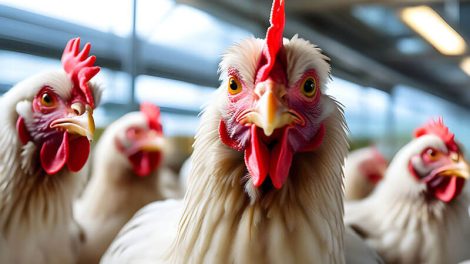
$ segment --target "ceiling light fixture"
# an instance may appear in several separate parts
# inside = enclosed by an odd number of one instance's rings
[[[401,10],[400,15],[401,19],[410,27],[424,38],[440,52],[445,55],[460,55],[464,53],[466,49],[466,44],[464,40],[450,25],[446,23],[442,17],[431,8],[427,6],[417,6],[415,7],[408,7]]]

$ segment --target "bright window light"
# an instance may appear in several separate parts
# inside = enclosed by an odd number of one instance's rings
[[[218,59],[225,52],[226,48],[252,35],[251,33],[239,27],[216,18],[198,9],[185,5],[164,1],[165,5],[161,8],[166,12],[160,12],[157,17],[152,10],[160,8],[160,1],[144,1],[139,4],[139,10],[143,10],[140,17],[138,15],[139,34],[145,38],[150,42],[164,45],[196,55],[199,57],[210,60]]]
[[[470,76],[470,57],[465,57],[467,58],[464,58],[460,64],[461,69],[467,74]]]
[[[431,8],[427,6],[419,6],[415,7],[411,7],[405,8],[401,11],[400,15],[403,21],[424,38],[440,52],[445,55],[459,55],[464,53],[466,49],[466,44],[463,38]]]
[[[8,65],[8,67],[0,67],[0,82],[4,84],[13,85],[20,81],[29,77],[35,74],[45,71],[54,70],[62,67],[59,59],[52,59],[23,53],[0,50],[0,60],[3,65]]]
[[[43,0],[39,1],[23,0],[0,0],[0,5],[5,5],[31,12],[78,24],[105,32],[111,32],[120,36],[126,36],[131,32],[132,12],[132,1],[128,0],[121,1],[105,0],[96,1],[94,0],[67,1],[59,0]]]
[[[161,106],[169,107],[179,109],[190,110],[198,112],[210,101],[215,90],[214,88],[210,87],[201,86],[181,81],[144,75],[140,75],[136,80],[136,98],[138,102],[147,101],[155,103]]]

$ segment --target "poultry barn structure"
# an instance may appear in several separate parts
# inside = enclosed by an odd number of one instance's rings
[[[84,1],[36,0],[0,0],[0,145],[0,263],[283,263],[460,263],[470,259],[470,133],[470,1],[464,0],[158,0]]]

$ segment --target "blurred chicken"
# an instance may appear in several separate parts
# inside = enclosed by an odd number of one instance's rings
[[[217,90],[215,99],[204,111],[196,138],[187,192],[183,202],[174,200],[152,203],[144,208],[124,227],[103,258],[102,263],[149,263],[172,261],[179,263],[344,263],[344,240],[342,174],[342,166],[348,147],[343,113],[339,105],[325,93],[330,69],[327,58],[318,48],[306,41],[295,36],[290,40],[282,38],[284,23],[284,1],[275,0],[273,5],[271,23],[266,40],[250,38],[230,48],[220,64],[222,86]],[[363,256],[363,263],[367,263],[367,256]]]
[[[441,119],[426,124],[415,131],[415,138],[398,152],[392,161],[383,180],[370,196],[358,202],[352,202],[346,205],[346,214],[345,221],[363,237],[369,245],[376,249],[387,263],[457,263],[462,260],[470,258],[470,223],[467,209],[469,198],[467,192],[461,192],[469,176],[469,168],[460,151],[455,141],[454,136],[443,123]]]
[[[113,123],[106,130],[97,144],[94,158],[93,171],[90,182],[86,188],[82,197],[76,204],[76,216],[79,223],[84,229],[86,237],[85,244],[81,252],[79,263],[97,263],[115,236],[125,223],[132,217],[135,212],[148,203],[168,198],[178,198],[182,196],[176,175],[161,165],[164,141],[159,108],[151,104],[146,103],[141,105],[141,111],[129,113]]]
[[[80,52],[80,39],[69,40],[62,57],[63,70],[38,74],[19,83],[10,89],[0,100],[0,144],[2,148],[0,156],[0,263],[75,263],[79,248],[79,229],[72,217],[72,201],[76,194],[79,178],[77,174],[89,158],[90,141],[93,137],[94,129],[93,110],[99,102],[100,89],[88,81],[101,70],[94,65],[95,56],[88,57],[90,46],[88,42]]]
[[[375,187],[382,179],[386,170],[388,163],[376,147],[366,147],[350,152],[347,157],[344,165],[345,185],[345,196],[346,200],[356,200],[361,199],[369,195]]]

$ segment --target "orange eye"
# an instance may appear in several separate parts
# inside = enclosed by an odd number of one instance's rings
[[[128,129],[127,133],[127,137],[131,139],[137,139],[142,137],[145,133],[144,129],[137,127],[132,127]]]
[[[425,153],[429,159],[429,160],[434,161],[438,160],[441,156],[441,152],[438,151],[432,148],[428,148],[430,149],[427,149]]]
[[[55,102],[54,97],[49,94],[49,93],[46,92],[42,94],[41,99],[40,101],[43,106],[50,107],[54,106]]]
[[[301,86],[301,91],[303,95],[309,98],[311,98],[315,96],[318,89],[317,87],[317,83],[314,77],[307,77],[303,82]]]
[[[242,91],[242,87],[239,80],[235,77],[231,76],[229,79],[228,84],[228,91],[231,95],[235,95],[241,92]]]

